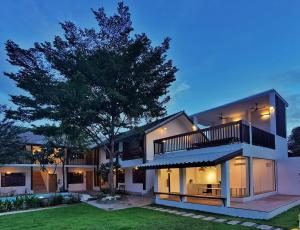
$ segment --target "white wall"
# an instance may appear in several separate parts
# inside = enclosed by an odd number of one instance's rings
[[[296,195],[300,195],[300,157],[289,157],[291,158],[282,159],[277,161],[278,181],[278,192],[281,194]]]
[[[30,167],[0,167],[0,173],[4,173],[8,172],[15,173],[25,173],[26,177],[25,182],[25,186],[9,187],[1,187],[1,176],[0,179],[0,194],[3,193],[16,193],[18,194],[31,193],[31,172]]]
[[[183,115],[181,115],[181,116],[158,128],[154,130],[146,135],[146,161],[153,160],[154,156],[154,146],[153,141],[158,139],[175,135],[192,131],[192,126],[193,126],[189,120]]]
[[[133,183],[132,176],[132,169],[134,168],[125,168],[125,187],[126,191],[127,191],[131,193],[143,193],[143,184],[139,183]]]

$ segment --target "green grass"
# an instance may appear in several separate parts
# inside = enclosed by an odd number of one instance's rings
[[[212,216],[219,218],[222,218],[230,220],[235,220],[246,221],[264,224],[282,228],[286,229],[290,229],[298,227],[298,216],[300,213],[300,205],[299,205],[269,220],[248,219],[244,218],[235,217],[210,213],[203,212],[197,211],[185,210],[183,211],[191,212],[197,214],[207,215]],[[171,208],[166,206],[153,205],[154,206],[166,208]],[[183,209],[173,208],[172,209],[182,210],[180,211],[184,210]]]
[[[47,230],[60,229],[85,230],[108,229],[106,230],[120,229],[124,230],[129,229],[141,229],[145,230],[156,229],[163,230],[178,229],[190,229],[188,230],[199,229],[205,230],[212,229],[223,229],[227,230],[250,229],[239,226],[233,226],[205,221],[188,217],[183,217],[151,210],[139,208],[134,208],[117,211],[107,212],[85,204],[77,204],[71,206],[25,213],[18,214],[0,217],[0,229],[5,230],[32,229]]]

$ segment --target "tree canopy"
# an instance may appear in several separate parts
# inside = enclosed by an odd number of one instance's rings
[[[291,156],[300,156],[300,127],[295,127],[292,131],[291,135],[289,137],[288,142],[288,146],[290,153]]]
[[[117,14],[108,17],[103,8],[92,10],[98,24],[98,28],[81,28],[68,21],[61,24],[65,37],[56,36],[52,42],[36,42],[32,48],[24,49],[14,42],[10,40],[6,42],[6,49],[9,63],[19,68],[17,72],[5,72],[6,76],[15,81],[18,87],[26,91],[27,95],[15,95],[11,98],[17,109],[8,111],[7,116],[11,118],[29,122],[45,119],[54,122],[49,126],[62,127],[70,132],[78,133],[78,130],[98,144],[109,143],[109,147],[111,167],[111,175],[114,150],[114,140],[117,134],[122,130],[130,128],[138,124],[142,119],[160,117],[166,114],[166,103],[170,100],[168,90],[175,77],[177,69],[167,55],[170,39],[166,37],[160,45],[153,46],[151,41],[145,33],[132,34],[133,30],[130,12],[128,7],[122,3],[118,3]],[[36,127],[38,131],[42,127]]]

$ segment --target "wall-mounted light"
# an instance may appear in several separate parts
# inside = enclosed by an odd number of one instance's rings
[[[270,118],[270,114],[271,116],[270,112],[266,113],[261,114],[261,119],[265,120]]]
[[[9,171],[7,171],[6,174],[9,175],[12,173]]]
[[[272,106],[271,105],[269,109],[270,113],[271,113],[275,112],[275,108]]]
[[[172,172],[171,169],[168,169],[167,172],[169,174]]]
[[[195,125],[193,125],[192,128],[193,131],[196,131],[197,130],[197,126]]]

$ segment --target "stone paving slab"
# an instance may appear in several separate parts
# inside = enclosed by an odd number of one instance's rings
[[[227,222],[227,224],[233,225],[237,225],[241,222],[239,221],[232,220],[232,221]]]
[[[212,221],[219,223],[223,223],[227,221],[228,220],[220,218],[219,220],[219,218]]]
[[[256,225],[258,224],[251,222],[244,222],[240,224],[243,226],[250,227],[252,227]]]
[[[210,221],[217,219],[214,217],[209,216],[204,218],[203,219],[203,220]]]
[[[270,230],[274,227],[273,226],[265,225],[259,225],[255,228],[265,230]]]
[[[202,215],[195,215],[190,217],[197,219],[204,218],[206,216]]]
[[[181,216],[190,217],[196,215],[192,213],[186,213],[188,214],[184,214]]]

